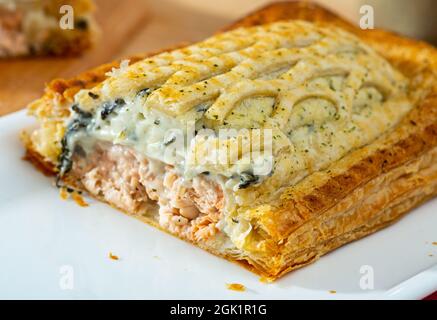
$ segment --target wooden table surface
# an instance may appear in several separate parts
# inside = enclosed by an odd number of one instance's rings
[[[230,22],[232,19],[198,10],[191,6],[184,6],[181,1],[159,0],[95,0],[98,8],[96,15],[102,31],[97,46],[79,58],[37,58],[5,60],[0,61],[0,116],[24,108],[28,103],[42,94],[45,84],[55,78],[70,77],[94,66],[137,53],[152,51],[171,46],[186,41],[193,41],[200,40],[210,35]]]

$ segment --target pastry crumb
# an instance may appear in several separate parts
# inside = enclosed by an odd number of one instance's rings
[[[265,277],[260,277],[259,280],[260,282],[265,283],[269,283],[272,281],[269,281],[269,279]]]
[[[75,192],[72,194],[72,198],[79,206],[84,207],[88,207],[89,205],[84,199],[81,195]]]
[[[111,251],[109,254],[109,258],[113,260],[119,260],[119,258],[116,254],[115,256]]]
[[[59,193],[60,191],[60,196],[62,200],[66,200],[70,198],[71,197],[79,206],[84,207],[88,207],[89,205],[84,199],[79,192],[76,191],[67,187],[61,187]]]
[[[60,196],[62,200],[67,200],[69,197],[69,193],[68,193],[66,188],[60,188]]]
[[[427,255],[430,257],[431,257],[435,256],[432,254]]]
[[[329,293],[334,294],[338,293],[337,292],[336,290],[329,290]]]
[[[242,292],[246,291],[246,289],[244,285],[236,283],[232,283],[230,284],[226,284],[227,288],[230,290],[235,291]]]

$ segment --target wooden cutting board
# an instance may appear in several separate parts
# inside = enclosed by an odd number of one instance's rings
[[[231,20],[221,16],[199,11],[189,6],[184,6],[181,2],[166,0],[95,0],[98,8],[96,15],[101,28],[100,38],[96,46],[81,57],[73,58],[35,58],[4,60],[0,61],[0,116],[24,108],[28,103],[41,95],[45,84],[55,78],[70,77],[94,66],[120,58],[142,52],[152,52],[161,48],[169,47],[185,41],[197,41],[210,35],[223,26]]]

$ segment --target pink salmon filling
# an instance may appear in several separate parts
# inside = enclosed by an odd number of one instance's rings
[[[140,157],[134,150],[128,147],[99,141],[94,147],[92,153],[85,156],[82,152],[75,152],[73,159],[73,168],[70,174],[82,184],[88,192],[129,213],[144,214],[149,210],[151,202],[159,204],[159,224],[171,232],[193,241],[207,240],[218,232],[217,223],[221,220],[224,203],[223,191],[220,186],[203,175],[195,177],[191,181],[186,181],[178,174],[173,166],[163,164]]]
[[[23,14],[19,11],[13,11],[0,7],[0,56],[19,55],[26,54],[28,51],[28,47],[26,37],[22,30],[22,26]]]

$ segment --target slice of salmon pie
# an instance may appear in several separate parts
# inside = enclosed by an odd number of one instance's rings
[[[0,0],[0,58],[35,55],[75,55],[80,53],[92,46],[97,30],[95,21],[92,14],[94,7],[92,0]]]
[[[50,84],[44,96],[29,106],[30,113],[38,118],[41,127],[25,137],[29,157],[57,174],[59,186],[81,190],[127,213],[220,256],[242,263],[267,279],[274,280],[289,271],[309,263],[337,247],[371,233],[389,224],[437,192],[437,106],[435,102],[435,49],[424,44],[419,51],[428,62],[418,61],[417,49],[409,43],[401,51],[379,50],[376,44],[382,40],[364,39],[332,24],[322,24],[296,20],[288,20],[255,26],[246,26],[218,34],[204,41],[182,48],[98,68],[69,81],[59,80]]]

